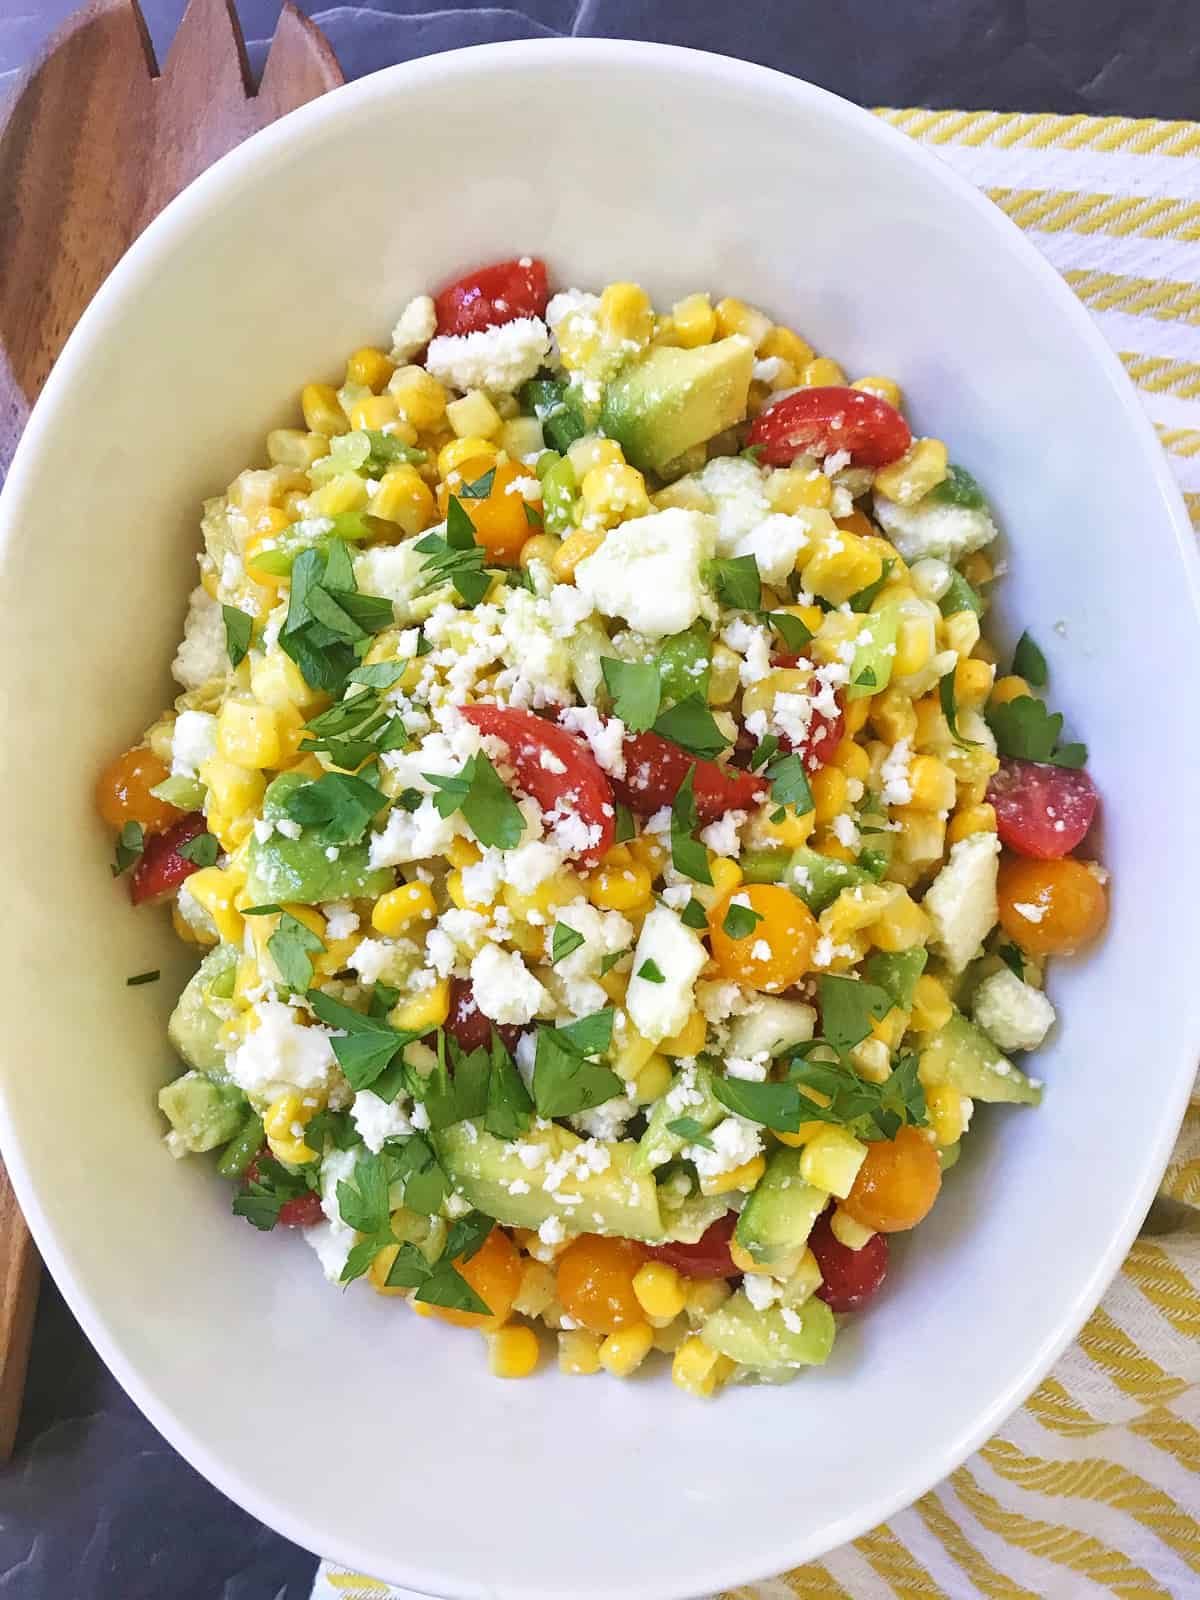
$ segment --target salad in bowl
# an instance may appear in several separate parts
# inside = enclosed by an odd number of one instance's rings
[[[1086,851],[1098,800],[1079,745],[1045,704],[1046,658],[1027,634],[1005,670],[982,626],[1002,566],[985,491],[939,439],[913,436],[893,376],[850,376],[793,329],[740,300],[693,293],[662,310],[632,281],[553,293],[539,258],[495,263],[403,308],[388,344],[353,351],[340,384],[307,384],[294,425],[267,434],[265,457],[204,506],[199,576],[174,666],[180,697],[98,780],[97,802],[136,905],[168,904],[176,931],[201,957],[168,1025],[184,1070],[159,1093],[171,1154],[208,1157],[249,1225],[302,1230],[328,1277],[484,1335],[496,1375],[532,1374],[550,1329],[563,1372],[629,1376],[662,1351],[680,1388],[709,1397],[731,1381],[783,1382],[830,1355],[839,1316],[862,1312],[887,1277],[889,1240],[929,1214],[981,1101],[1037,1106],[1042,1086],[1014,1057],[1037,1049],[1057,1020],[1043,985],[1047,960],[1085,947],[1105,926],[1107,873]]]

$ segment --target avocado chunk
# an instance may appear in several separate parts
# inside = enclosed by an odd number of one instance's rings
[[[957,1011],[938,1032],[930,1036],[920,1056],[919,1077],[925,1086],[949,1084],[968,1096],[986,1103],[999,1102],[1038,1105],[1041,1100],[1041,1086],[1035,1084],[999,1051],[985,1032]]]
[[[892,952],[875,951],[867,960],[864,974],[867,981],[885,990],[896,1007],[902,1011],[911,1011],[916,984],[923,972],[928,958],[925,948],[917,946],[904,951]]]
[[[677,457],[745,419],[754,352],[750,341],[735,335],[710,345],[691,349],[659,346],[622,372],[606,389],[600,419],[600,430],[620,443],[629,462],[641,469],[658,472]]]
[[[661,1240],[664,1231],[655,1182],[647,1173],[635,1169],[633,1161],[637,1147],[632,1141],[606,1144],[610,1165],[581,1179],[569,1174],[551,1191],[543,1186],[548,1165],[584,1142],[559,1125],[529,1132],[519,1143],[525,1149],[539,1145],[547,1153],[534,1167],[526,1166],[513,1145],[496,1138],[474,1124],[459,1123],[444,1130],[435,1137],[439,1158],[454,1187],[476,1208],[504,1225],[536,1229],[549,1218],[558,1218],[568,1231],[601,1233],[650,1241]],[[577,1194],[580,1203],[563,1203]]]
[[[802,1179],[800,1172],[802,1150],[783,1145],[770,1156],[765,1171],[749,1197],[739,1217],[735,1233],[736,1242],[763,1266],[784,1262],[805,1246],[813,1226],[829,1200],[829,1194]]]
[[[232,993],[232,982],[238,958],[237,948],[222,943],[208,953],[182,992],[168,1023],[168,1039],[186,1064],[202,1073],[220,1073],[224,1070],[225,1053],[218,1040],[224,1016],[214,1004]]]
[[[785,884],[817,915],[831,905],[843,889],[874,882],[873,876],[860,867],[823,855],[805,845],[793,851],[784,879]]]
[[[825,1363],[835,1338],[835,1319],[828,1305],[814,1296],[797,1308],[770,1307],[757,1311],[741,1289],[704,1321],[699,1334],[706,1345],[744,1367],[780,1375],[782,1370]]]
[[[241,1126],[247,1102],[243,1092],[232,1084],[219,1084],[193,1069],[160,1089],[158,1097],[159,1107],[172,1126],[167,1138],[168,1145],[174,1155],[205,1152],[229,1141]]]
[[[849,683],[845,691],[848,700],[874,695],[886,688],[891,679],[900,619],[899,603],[889,602],[878,611],[865,616],[858,636],[862,642],[858,643],[849,670]],[[870,637],[861,638],[864,632]]]
[[[697,1123],[705,1134],[727,1115],[727,1108],[713,1095],[710,1075],[704,1067],[698,1066],[689,1070],[690,1076],[686,1079],[689,1095],[683,1095],[683,1074],[677,1074],[670,1091],[656,1104],[636,1149],[634,1164],[636,1170],[646,1172],[662,1165],[677,1157],[690,1141],[687,1137],[671,1130],[669,1124],[677,1120],[688,1119]],[[689,1102],[681,1105],[670,1102],[685,1100]]]
[[[349,898],[376,898],[395,884],[392,869],[370,869],[368,841],[340,846],[336,857],[331,860],[312,830],[305,829],[295,840],[275,831],[265,841],[252,834],[247,847],[247,891],[252,904],[293,903],[310,905]],[[268,822],[286,818],[284,807],[289,795],[312,780],[296,772],[284,772],[271,783],[264,798],[263,815]]]
[[[803,1002],[761,994],[750,1010],[735,1018],[730,1025],[729,1054],[750,1058],[765,1052],[772,1057],[784,1054],[796,1045],[810,1041],[814,1034],[817,1017],[816,1008]]]

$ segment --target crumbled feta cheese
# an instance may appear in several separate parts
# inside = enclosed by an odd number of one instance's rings
[[[615,1141],[622,1137],[627,1123],[637,1112],[637,1102],[631,1097],[617,1096],[588,1111],[583,1112],[571,1119],[574,1126],[587,1136],[603,1141]]]
[[[686,1152],[687,1158],[693,1161],[701,1177],[714,1177],[742,1166],[758,1154],[762,1146],[761,1130],[758,1125],[738,1116],[732,1115],[724,1118],[707,1134],[713,1148],[709,1150],[702,1146],[688,1146]]]
[[[338,1280],[357,1237],[355,1230],[343,1221],[337,1199],[338,1183],[351,1182],[361,1151],[357,1146],[345,1151],[331,1150],[321,1163],[320,1180],[321,1207],[326,1220],[300,1231],[307,1242],[315,1251],[327,1278],[334,1282]]]
[[[810,545],[810,532],[805,522],[799,517],[782,513],[771,513],[738,538],[733,547],[733,556],[749,555],[754,558],[764,581],[777,586],[784,585],[794,569],[798,555]]]
[[[881,765],[880,774],[882,783],[881,798],[886,805],[905,805],[911,802],[912,794],[910,779],[912,744],[909,738],[901,738],[891,749]]]
[[[425,557],[415,548],[416,540],[408,540],[394,545],[376,544],[356,554],[353,563],[355,579],[361,592],[391,600],[395,622],[401,625],[417,620],[413,611],[422,609],[416,604],[427,575],[423,572]]]
[[[472,959],[471,978],[476,1003],[483,1014],[499,1024],[527,1024],[548,999],[545,989],[528,970],[519,954],[502,950],[493,945],[487,945]]]
[[[371,835],[369,850],[369,869],[408,864],[444,854],[458,830],[455,817],[443,818],[427,796],[413,813],[394,808],[388,814],[384,830]]]
[[[1046,913],[1046,907],[1032,902],[1014,902],[1013,909],[1028,921],[1035,924],[1041,923]]]
[[[252,1007],[258,1024],[227,1061],[231,1079],[258,1103],[265,1103],[290,1089],[327,1089],[336,1066],[328,1031],[321,1026],[302,1026],[291,1006],[265,998]]]
[[[366,938],[359,942],[348,958],[348,964],[365,983],[375,983],[390,973],[395,974],[398,961],[402,968],[406,945],[389,939]]]
[[[351,1116],[357,1129],[370,1151],[378,1153],[388,1138],[407,1135],[413,1131],[411,1121],[399,1104],[387,1102],[370,1090],[357,1092],[351,1107]]]
[[[217,716],[198,711],[186,710],[176,718],[172,738],[172,775],[194,778],[200,765],[216,754],[217,730]]]
[[[598,611],[622,618],[651,640],[685,630],[705,609],[708,597],[701,579],[701,566],[714,552],[714,526],[711,518],[701,513],[674,507],[622,523],[609,532],[600,548],[577,566],[574,583]]]
[[[276,832],[291,840],[299,839],[303,831],[302,826],[299,822],[286,818],[276,818],[275,823]]]
[[[750,1057],[728,1055],[725,1060],[727,1076],[760,1082],[765,1080],[769,1066],[769,1055],[764,1051]]]
[[[997,882],[1000,841],[994,833],[980,833],[960,840],[953,846],[948,860],[926,892],[922,906],[934,923],[933,945],[954,972],[961,972],[973,958],[998,918]]]
[[[943,504],[926,497],[912,505],[901,505],[877,493],[874,497],[874,514],[888,538],[906,561],[911,563],[935,556],[954,566],[967,555],[985,546],[997,537],[998,530],[987,510]]]
[[[743,1279],[743,1288],[748,1300],[755,1310],[762,1312],[778,1302],[781,1292],[781,1284],[767,1273],[747,1273]]]
[[[336,942],[349,938],[360,927],[360,919],[350,903],[345,901],[324,904],[321,908],[322,913],[326,920],[326,934],[329,941]]]
[[[716,553],[722,556],[733,556],[737,542],[772,512],[764,491],[764,475],[755,463],[739,456],[713,458],[693,479],[711,497],[716,524]]]
[[[972,1004],[973,1019],[1002,1051],[1033,1050],[1041,1045],[1055,1020],[1056,1015],[1053,1005],[1043,993],[1005,968],[987,977],[976,989]]]
[[[423,293],[410,300],[401,314],[392,332],[392,360],[398,363],[409,363],[432,339],[436,331],[436,311],[433,298]]]
[[[429,345],[425,364],[428,371],[441,382],[462,393],[477,388],[492,394],[510,394],[535,375],[549,351],[549,336],[546,325],[540,318],[526,317],[480,331],[460,336],[444,335],[434,337]]]
[[[173,677],[187,690],[196,690],[213,678],[225,678],[229,669],[223,612],[220,605],[210,597],[203,587],[197,586],[191,593],[182,639],[172,664]]]
[[[605,772],[619,779],[625,776],[626,764],[623,748],[626,730],[623,721],[614,717],[604,720],[592,706],[567,707],[559,715],[559,723],[568,730],[584,738],[597,762]]]
[[[729,857],[736,857],[740,849],[739,828],[747,821],[748,812],[734,810],[726,813],[718,820],[701,830],[700,836],[703,843],[718,856]]]
[[[566,1236],[566,1231],[562,1220],[556,1214],[544,1219],[538,1230],[538,1236],[543,1244],[552,1246],[562,1243]]]
[[[626,1001],[630,1019],[644,1038],[656,1042],[679,1032],[687,1022],[695,1003],[694,986],[697,977],[707,963],[708,953],[697,934],[685,926],[678,915],[665,906],[657,906],[645,919],[636,948]],[[647,962],[654,963],[664,980],[657,984],[637,975]]]

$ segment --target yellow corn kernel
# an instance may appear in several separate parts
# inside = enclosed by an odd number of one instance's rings
[[[377,901],[371,913],[371,926],[386,936],[395,935],[416,920],[432,920],[436,914],[436,904],[431,890],[428,885],[420,881],[413,881],[384,894]]]
[[[841,1207],[836,1207],[833,1212],[830,1222],[831,1231],[836,1239],[847,1248],[856,1251],[862,1249],[875,1234],[875,1230],[867,1227],[858,1222]]]
[[[396,400],[390,395],[370,395],[354,402],[350,409],[350,419],[352,427],[357,430],[382,430],[387,424],[396,422],[399,414]]]
[[[493,1376],[512,1379],[527,1377],[534,1372],[540,1358],[540,1346],[536,1333],[527,1325],[515,1324],[484,1334],[488,1349],[489,1370]]]
[[[772,330],[772,323],[764,313],[740,300],[733,298],[724,298],[714,307],[718,334],[722,339],[738,333],[749,339],[756,349]]]
[[[571,463],[577,482],[581,482],[588,473],[599,467],[623,464],[624,458],[621,446],[614,440],[595,435],[585,435],[571,444],[567,452],[567,458]]]
[[[450,987],[447,979],[439,979],[427,988],[401,1000],[388,1015],[389,1022],[398,1029],[424,1032],[443,1025],[449,1013],[450,999]]]
[[[943,1148],[957,1142],[966,1130],[969,1120],[969,1103],[960,1090],[949,1084],[930,1085],[925,1092],[927,1110],[937,1144]]]
[[[712,1196],[736,1190],[751,1190],[757,1184],[765,1169],[765,1158],[761,1155],[757,1155],[739,1166],[718,1174],[700,1177],[701,1192],[707,1196]]]
[[[814,353],[810,345],[792,329],[783,325],[774,325],[763,338],[758,347],[759,353],[764,359],[775,358],[786,362],[798,373],[814,359]]]
[[[953,1007],[945,987],[940,980],[928,974],[922,974],[917,981],[914,989],[911,1024],[915,1032],[935,1032],[949,1022],[953,1014]]]
[[[654,316],[652,304],[646,292],[637,284],[628,282],[616,282],[606,286],[601,294],[597,318],[607,345],[621,345],[631,341],[642,347],[648,343],[654,330]]]
[[[880,1019],[871,1019],[871,1037],[885,1045],[890,1052],[898,1046],[908,1028],[909,1014],[894,1006]]]
[[[860,1077],[877,1084],[885,1083],[891,1075],[891,1052],[884,1040],[872,1035],[850,1050],[850,1062]]]
[[[278,711],[286,709],[310,710],[324,697],[308,685],[296,664],[282,649],[272,648],[262,654],[255,653],[250,659],[250,687],[256,701]]]
[[[686,1292],[679,1273],[676,1269],[663,1262],[647,1262],[634,1276],[632,1286],[638,1302],[648,1317],[673,1319],[683,1311],[686,1303]]]
[[[898,628],[893,670],[896,677],[904,677],[920,671],[929,661],[933,653],[936,640],[932,620],[925,616],[902,616]]]
[[[882,560],[864,539],[853,533],[842,530],[837,530],[816,540],[812,553],[803,566],[804,588],[834,605],[840,605],[860,590],[875,582],[882,574]]]
[[[395,371],[395,364],[384,351],[376,347],[364,346],[352,353],[347,362],[346,375],[347,383],[362,385],[377,391],[385,386]]]
[[[281,751],[278,713],[272,708],[253,701],[226,700],[218,715],[217,736],[217,752],[224,760],[254,769],[264,769],[277,766]]]
[[[1024,678],[1014,675],[1007,675],[996,680],[991,690],[990,703],[994,705],[1005,704],[1017,698],[1032,697],[1032,689]]]
[[[519,891],[512,883],[506,882],[503,887],[504,901],[514,918],[523,922],[532,922],[539,928],[548,921],[553,920],[553,913],[585,892],[583,882],[571,869],[564,867],[549,875],[531,891]]]
[[[201,869],[191,874],[187,881],[189,892],[211,917],[223,943],[240,944],[243,935],[244,921],[234,904],[235,895],[245,884],[245,875],[234,870],[210,867]]]
[[[944,763],[931,755],[919,755],[914,757],[909,767],[908,780],[911,792],[910,806],[917,810],[929,812],[947,811],[954,806],[956,784],[953,771]]]
[[[773,813],[763,816],[755,825],[756,836],[760,836],[765,846],[775,842],[782,846],[794,849],[807,844],[815,826],[816,819],[813,811],[798,813],[789,808],[784,817],[777,822],[772,819]]]
[[[983,551],[975,551],[964,558],[960,565],[961,573],[973,587],[979,588],[991,581],[995,575],[995,568],[990,558]]]
[[[829,823],[832,819],[845,811],[847,806],[847,774],[840,766],[825,765],[810,776],[810,785],[815,807],[815,820],[818,825]]]
[[[557,1298],[556,1275],[547,1263],[530,1258],[523,1261],[520,1285],[513,1303],[513,1310],[525,1317],[538,1318]]]
[[[493,441],[502,426],[502,419],[485,393],[476,389],[446,406],[446,418],[458,439],[475,437]]]
[[[563,1330],[558,1335],[558,1363],[560,1371],[567,1375],[593,1375],[601,1370],[599,1336],[582,1329]]]
[[[799,1250],[768,1263],[760,1263],[736,1241],[735,1237],[730,1239],[728,1245],[730,1256],[737,1270],[745,1274],[771,1275],[781,1278],[789,1278],[793,1268],[799,1265],[801,1253]]]
[[[460,869],[476,864],[483,858],[478,846],[471,840],[462,835],[455,835],[446,848],[446,856],[453,867]]]
[[[290,525],[291,520],[285,511],[278,507],[265,507],[255,513],[252,522],[252,530],[244,549],[244,561],[246,572],[255,582],[270,588],[277,588],[288,582],[287,576],[273,573],[258,565],[258,557],[278,549],[279,537]]]
[[[974,834],[997,832],[997,819],[994,807],[987,803],[976,803],[964,807],[955,813],[950,819],[947,830],[947,842],[952,845]]]
[[[201,573],[201,585],[211,599],[217,599],[220,585],[219,577],[214,571],[208,570]]]
[[[653,1327],[653,1348],[661,1352],[673,1355],[682,1343],[689,1335],[689,1327],[685,1318],[679,1317],[667,1323]]]
[[[521,548],[518,559],[520,568],[527,570],[535,561],[552,567],[553,559],[561,547],[561,542],[557,537],[547,534],[537,534],[525,541]]]
[[[388,392],[395,401],[399,415],[418,429],[429,429],[442,420],[446,413],[447,395],[441,383],[422,367],[410,365],[399,368],[392,376],[388,384]]]
[[[647,868],[636,862],[626,846],[617,844],[611,848],[598,866],[585,880],[587,898],[597,908],[607,910],[628,911],[644,903],[651,894],[652,878]]]
[[[864,696],[849,702],[845,709],[845,725],[847,735],[852,736],[862,731],[865,726],[870,715],[874,704],[874,697]]]
[[[775,704],[778,695],[787,693],[804,694],[811,680],[811,667],[799,668],[775,668],[744,690],[742,701],[742,712],[744,719],[758,712],[769,713]]]
[[[843,771],[848,779],[856,779],[865,784],[870,776],[870,760],[864,747],[851,738],[846,737],[842,739],[834,753],[833,763]]]
[[[927,913],[905,892],[893,898],[879,918],[865,929],[871,941],[877,948],[887,952],[899,952],[926,942],[932,931],[932,925]]]
[[[670,859],[670,848],[663,836],[644,832],[627,841],[627,847],[634,860],[644,865],[651,874],[652,878],[656,878],[662,873]]]
[[[686,1282],[686,1313],[692,1323],[701,1323],[731,1297],[732,1290],[727,1280],[718,1278],[708,1279],[695,1278]]]
[[[437,520],[437,508],[432,492],[413,464],[403,463],[388,469],[368,503],[372,515],[397,524],[405,534],[411,536],[421,532]]]
[[[446,889],[452,904],[458,909],[472,911],[482,915],[488,915],[492,907],[490,902],[473,901],[467,896],[461,871],[453,871],[446,876]]]
[[[192,927],[181,914],[177,900],[171,904],[171,917],[173,929],[177,936],[185,943],[204,948],[211,948],[219,942],[218,936],[205,930]]]
[[[958,710],[979,708],[986,702],[990,693],[994,676],[994,667],[979,659],[968,657],[959,661],[955,670],[955,691]]]
[[[599,1351],[600,1364],[613,1376],[629,1377],[641,1366],[653,1347],[653,1330],[648,1323],[638,1323],[622,1328],[603,1339]]]
[[[673,1080],[670,1064],[661,1044],[648,1059],[637,1074],[634,1087],[636,1099],[639,1105],[651,1104],[669,1090]]]
[[[805,1181],[843,1200],[849,1194],[859,1170],[867,1156],[867,1146],[843,1128],[829,1125],[805,1145],[800,1160],[800,1174]]]
[[[744,878],[737,862],[725,857],[718,857],[710,852],[708,856],[710,875],[713,881],[711,886],[698,884],[693,885],[693,895],[708,910],[739,886]]]
[[[268,457],[275,464],[302,470],[306,470],[329,452],[329,440],[325,435],[300,429],[282,428],[272,430],[267,434],[266,444]]]
[[[872,375],[855,380],[850,386],[854,389],[874,395],[898,409],[901,405],[902,397],[900,388],[896,381],[886,376]]]
[[[672,1364],[672,1381],[687,1393],[704,1398],[711,1397],[732,1372],[734,1364],[705,1344],[700,1336],[693,1335],[682,1341],[675,1353]]]
[[[495,444],[477,436],[451,440],[439,452],[437,458],[437,471],[442,480],[449,480],[467,461],[477,461],[491,466],[495,462],[498,452]]]
[[[812,847],[819,853],[849,864],[855,863],[856,852],[840,840],[828,825],[818,830],[812,841]]]
[[[638,517],[649,513],[650,507],[644,477],[636,468],[620,463],[593,468],[584,475],[580,488],[585,514],[611,525],[627,518]]]
[[[576,569],[580,563],[599,549],[605,538],[605,529],[579,529],[568,534],[552,558],[550,564],[552,573],[559,581],[569,582],[573,579]]]
[[[337,392],[330,384],[307,384],[301,392],[301,404],[306,428],[311,432],[331,436],[349,431],[349,423],[338,399]]]
[[[962,659],[969,656],[980,640],[980,625],[978,616],[971,610],[954,613],[945,618],[943,624],[944,634],[948,648],[953,649]]]
[[[725,644],[719,641],[713,644],[707,698],[711,706],[726,706],[731,703],[738,689],[741,658]]]
[[[948,471],[948,454],[945,444],[936,439],[922,438],[914,441],[902,458],[875,472],[874,488],[876,492],[901,505],[911,505],[922,499],[927,493],[946,478]]]
[[[804,366],[800,373],[801,386],[812,387],[845,386],[847,382],[847,375],[838,363],[828,358],[818,357]]]
[[[362,510],[366,507],[370,492],[364,479],[354,472],[338,473],[319,487],[308,499],[312,515],[336,516],[346,512]]]
[[[837,945],[848,942],[851,936],[874,924],[888,907],[899,899],[902,892],[895,884],[861,884],[851,888],[843,889],[821,914],[819,921],[822,933],[826,935]]]
[[[273,1154],[279,1159],[295,1166],[315,1160],[318,1153],[304,1142],[303,1129],[320,1108],[320,1103],[315,1095],[289,1091],[273,1100],[263,1118],[264,1132]]]
[[[361,941],[361,935],[357,932],[340,939],[327,939],[325,949],[322,953],[315,953],[312,957],[315,972],[325,976],[333,976],[345,969],[353,952]]]
[[[200,780],[208,787],[210,803],[230,815],[257,812],[267,786],[261,772],[218,757],[214,757],[201,764],[199,771]]]
[[[883,739],[894,745],[902,740],[914,740],[917,732],[917,714],[910,698],[897,690],[889,689],[871,699],[870,708],[870,720],[873,730]]]
[[[791,514],[805,507],[828,509],[832,502],[833,490],[830,479],[819,469],[790,467],[773,471],[766,480],[763,491],[771,508],[777,512]]]
[[[708,294],[694,293],[675,303],[672,309],[671,318],[674,335],[678,344],[684,348],[694,348],[711,343],[716,335],[717,319]]]
[[[657,1047],[663,1055],[676,1058],[696,1056],[703,1050],[707,1032],[707,1023],[703,1013],[698,1010],[693,1012],[688,1021],[678,1033],[662,1041]]]
[[[903,862],[924,867],[939,861],[945,853],[946,818],[937,812],[907,805],[893,808],[892,817],[901,824],[898,840],[898,855]]]

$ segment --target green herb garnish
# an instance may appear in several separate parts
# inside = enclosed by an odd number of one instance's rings
[[[450,777],[434,774],[423,775],[438,791],[433,797],[433,804],[444,819],[460,810],[476,838],[485,846],[509,850],[517,845],[524,830],[525,820],[515,800],[500,778],[487,755],[480,752],[468,759],[460,775]]]
[[[601,665],[604,681],[613,700],[613,713],[633,732],[644,731],[652,726],[659,712],[661,697],[661,678],[654,664],[633,663],[611,658],[602,658]]]

